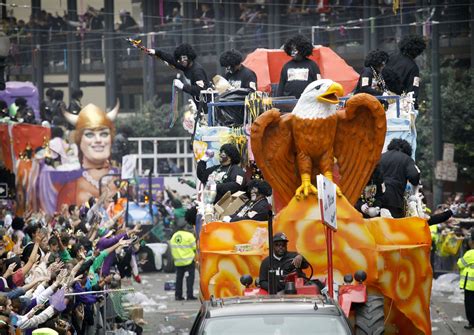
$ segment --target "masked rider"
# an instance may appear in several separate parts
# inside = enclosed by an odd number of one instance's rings
[[[250,199],[243,205],[232,215],[228,217],[225,217],[223,221],[227,221],[234,222],[244,220],[268,221],[269,217],[269,210],[271,207],[268,202],[267,197],[272,194],[272,190],[270,186],[266,181],[262,180],[253,180],[249,182],[247,188],[247,192],[250,196]]]
[[[220,62],[221,66],[225,68],[225,73],[224,77],[230,84],[234,89],[250,89],[254,91],[257,89],[257,77],[254,71],[251,70],[242,64],[243,58],[242,54],[235,50],[224,51],[220,56]]]
[[[206,155],[198,162],[197,169],[197,177],[203,184],[207,184],[209,182],[216,182],[216,195],[214,203],[218,202],[227,191],[233,193],[244,189],[245,185],[244,174],[244,170],[239,166],[241,157],[237,148],[234,144],[226,143],[220,149],[219,159],[220,164],[212,167],[206,168],[206,163],[208,156]]]
[[[307,38],[301,35],[296,35],[287,41],[284,46],[285,51],[292,59],[283,66],[280,76],[280,81],[278,87],[277,96],[292,96],[299,98],[306,87],[310,83],[321,78],[319,67],[313,60],[309,59],[313,50],[313,45]]]
[[[191,45],[187,44],[181,44],[174,50],[174,54],[172,55],[160,49],[149,49],[148,53],[159,58],[175,68],[182,71],[189,83],[184,83],[179,79],[174,79],[173,84],[176,88],[192,95],[193,99],[197,106],[199,106],[201,90],[206,90],[210,85],[207,75],[202,65],[195,61],[197,56]]]

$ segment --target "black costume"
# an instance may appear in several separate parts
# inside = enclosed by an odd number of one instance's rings
[[[381,96],[386,89],[385,83],[381,74],[377,73],[372,67],[364,67],[361,73],[356,87],[354,91],[355,94],[360,93],[365,93],[370,94],[376,96]]]
[[[232,73],[229,72],[224,75],[224,77],[231,85],[235,89],[243,88],[247,88],[251,89],[255,91],[257,88],[257,77],[254,71],[251,70],[243,65],[236,71]]]
[[[369,218],[372,217],[362,211],[362,207],[365,203],[370,207],[375,207],[382,208],[383,198],[383,186],[384,180],[382,171],[379,165],[377,165],[369,181],[365,187],[361,196],[358,200],[354,207],[360,212],[362,213],[364,218]]]
[[[34,112],[32,108],[28,106],[23,106],[18,109],[17,114],[18,115],[17,118],[21,118],[23,119],[23,123],[32,124],[36,124],[35,116]]]
[[[244,220],[268,221],[269,217],[268,214],[270,206],[265,196],[255,201],[249,200],[234,213],[231,217],[231,222],[234,222]]]
[[[72,99],[69,105],[68,110],[71,113],[75,115],[78,115],[82,109],[82,106],[80,100],[76,99]]]
[[[428,224],[429,226],[438,224],[442,223],[446,221],[453,216],[453,212],[449,209],[440,213],[431,215],[429,219],[428,220]]]
[[[284,290],[285,286],[284,281],[284,276],[296,270],[291,261],[299,254],[296,252],[287,252],[281,257],[277,258],[273,254],[273,265],[276,270],[277,284],[277,290],[279,291]],[[269,289],[268,274],[270,262],[269,256],[262,261],[260,268],[259,277],[260,282],[260,287],[268,291]],[[309,268],[309,264],[303,256],[303,260],[301,264],[301,269]]]
[[[318,75],[320,72],[318,65],[313,61],[305,57],[303,60],[299,61],[291,60],[285,64],[281,71],[279,86],[278,84],[277,96],[294,96],[298,99],[308,84],[318,79]]]
[[[244,185],[244,171],[239,165],[235,164],[231,164],[227,166],[218,165],[206,169],[206,162],[200,161],[197,165],[197,176],[200,181],[204,184],[206,184],[210,175],[213,174],[215,175],[216,188],[217,194],[214,203],[217,203],[228,190],[232,193],[243,189]]]
[[[52,116],[53,118],[52,111],[52,102],[50,101],[42,101],[40,105],[40,117],[42,121],[46,121],[50,123],[52,122]]]
[[[174,57],[175,56],[155,48],[155,54],[156,56],[179,70],[183,71],[185,77],[189,80],[190,84],[184,83],[183,91],[191,95],[192,95],[194,101],[199,107],[200,98],[200,94],[201,90],[206,90],[210,85],[207,75],[203,67],[198,63],[193,60],[191,67],[185,67],[177,62]]]
[[[402,90],[407,93],[410,92],[414,92],[415,104],[415,108],[417,108],[417,101],[419,90],[419,85],[420,81],[419,74],[419,68],[414,60],[400,53],[391,56],[386,66],[396,72],[400,78],[402,86]]]
[[[404,194],[407,182],[408,181],[415,186],[419,184],[420,177],[420,173],[413,160],[409,155],[397,150],[389,150],[383,154],[379,163],[384,175],[385,192],[384,193],[382,205],[384,208],[389,209],[394,218],[399,218],[404,217]]]

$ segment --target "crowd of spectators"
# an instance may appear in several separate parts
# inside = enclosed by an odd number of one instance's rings
[[[223,40],[233,43],[234,47],[245,52],[257,46],[268,47],[269,34],[277,30],[268,22],[269,14],[277,13],[282,26],[279,30],[282,42],[296,33],[311,34],[311,26],[319,26],[314,32],[317,44],[328,45],[336,42],[341,43],[362,44],[363,34],[361,29],[352,29],[354,25],[350,21],[363,17],[363,0],[347,2],[339,1],[294,0],[274,8],[270,1],[247,0],[234,5],[234,9],[227,14],[222,3],[217,7],[211,2],[199,2],[199,6],[194,6],[194,13],[190,14],[186,13],[179,2],[165,2],[164,8],[156,11],[154,32],[157,33],[154,43],[163,47],[174,47],[182,43],[183,35],[193,34],[197,45],[201,45],[200,53],[212,52],[217,36],[215,29],[215,16],[219,17],[219,22],[232,27]],[[99,9],[88,6],[85,11],[72,20],[67,14],[51,13],[43,10],[36,16],[31,16],[29,20],[18,20],[12,15],[1,21],[2,30],[11,37],[13,58],[16,64],[30,64],[32,60],[31,38],[34,31],[39,30],[42,49],[48,56],[43,58],[52,65],[63,65],[65,60],[64,46],[67,41],[66,32],[75,31],[80,40],[82,53],[81,58],[83,62],[103,61],[103,38],[105,9]],[[119,9],[120,21],[115,24],[114,38],[119,59],[138,58],[138,52],[133,51],[124,43],[123,38],[133,36],[143,31],[143,17],[134,16],[126,10]],[[396,20],[397,16],[393,14],[392,5],[379,2],[374,15],[385,23],[376,31],[381,39],[393,39],[401,33],[395,33],[396,27],[389,25],[387,20]],[[418,21],[420,14],[416,12],[416,8],[407,7],[403,13],[405,22]],[[443,9],[443,16],[458,20],[463,19],[461,11],[452,9],[448,6]],[[442,25],[441,29],[456,27],[462,30],[466,27],[462,23],[455,25]],[[401,26],[404,35],[408,33],[409,28]],[[446,36],[453,35],[447,31]],[[284,24],[291,21],[291,25]]]
[[[196,213],[194,201],[188,196],[181,196],[173,190],[158,191],[152,200],[147,192],[135,195],[130,191],[128,197],[136,197],[146,209],[150,200],[157,208],[154,229],[147,231],[139,224],[130,221],[133,226],[127,226],[124,217],[124,200],[127,195],[122,188],[117,194],[106,191],[98,198],[90,198],[85,204],[65,206],[50,216],[41,211],[18,213],[15,200],[0,201],[0,320],[0,329],[16,329],[22,331],[45,327],[56,330],[60,334],[74,333],[81,334],[91,334],[106,326],[103,322],[107,320],[107,329],[120,327],[141,334],[142,319],[128,320],[119,310],[115,311],[112,294],[104,295],[103,290],[120,288],[124,278],[133,278],[137,283],[141,283],[140,272],[155,269],[153,257],[145,246],[145,242],[169,239],[178,228],[176,222],[185,219],[194,223]],[[105,319],[103,305],[108,298],[107,315]]]
[[[64,118],[63,111],[68,111],[73,114],[77,115],[80,111],[82,107],[81,101],[83,94],[82,90],[73,90],[71,96],[71,101],[68,107],[64,101],[64,92],[59,89],[48,88],[45,93],[45,98],[40,105],[36,115],[34,110],[28,103],[27,99],[20,97],[16,98],[14,102],[9,105],[3,100],[0,100],[0,123],[15,123],[38,124],[48,127],[56,126],[60,126],[66,129],[71,129]]]
[[[0,260],[1,274],[0,303],[2,324],[0,328],[24,330],[45,327],[53,329],[60,334],[73,333],[84,334],[95,333],[96,329],[104,328],[102,307],[105,295],[87,294],[91,291],[102,291],[106,288],[120,288],[121,278],[133,275],[136,281],[140,281],[136,256],[139,249],[139,241],[136,237],[140,232],[140,225],[130,228],[126,227],[118,216],[110,217],[104,207],[108,202],[105,196],[100,199],[90,199],[89,206],[63,206],[60,212],[49,215],[40,212],[27,212],[20,216],[15,214],[15,201],[3,202],[0,211]],[[128,321],[120,318],[113,320],[122,326]],[[68,295],[75,292],[75,296]],[[140,329],[136,323],[135,328]]]
[[[451,272],[455,270],[457,259],[462,256],[467,249],[467,243],[474,232],[474,195],[465,196],[461,193],[457,193],[449,196],[443,204],[438,205],[431,215],[429,221],[432,240],[432,263],[435,273]]]

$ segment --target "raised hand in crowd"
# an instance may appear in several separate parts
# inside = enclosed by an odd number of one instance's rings
[[[11,263],[6,270],[2,277],[5,278],[7,278],[14,273],[14,270],[17,264],[16,262],[12,263]]]

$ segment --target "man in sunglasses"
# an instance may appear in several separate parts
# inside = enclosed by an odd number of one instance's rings
[[[199,106],[201,90],[206,90],[210,85],[207,75],[202,65],[195,61],[197,56],[191,45],[187,44],[180,44],[174,51],[173,55],[170,54],[160,49],[149,49],[149,54],[154,55],[167,63],[177,69],[183,71],[186,81],[185,83],[179,79],[174,79],[173,84],[176,88],[192,95],[193,99],[197,106]]]

